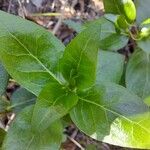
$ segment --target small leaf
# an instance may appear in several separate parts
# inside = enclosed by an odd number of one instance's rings
[[[116,51],[124,47],[127,43],[129,39],[127,34],[120,32],[122,33],[117,33],[115,24],[105,19],[104,20],[103,22],[97,21],[97,25],[98,25],[98,22],[100,27],[101,25],[101,30],[99,32],[100,36],[99,34],[99,48],[103,50],[107,50]],[[96,27],[97,29],[96,25],[94,27],[94,25],[96,22],[92,22],[95,23],[93,24],[93,29],[96,30],[97,30]],[[92,24],[91,27],[92,29]]]
[[[107,82],[105,81],[110,82],[119,83],[120,79],[121,81],[121,77],[123,73],[123,72],[125,57],[122,55],[117,53],[105,51],[100,51],[98,55],[97,72],[96,79],[96,83],[103,82]]]
[[[150,18],[149,18],[145,20],[141,23],[141,25],[145,25],[150,24]]]
[[[12,15],[8,14],[4,12],[0,11],[0,58],[4,66],[10,74],[17,82],[37,96],[43,87],[47,82],[55,81],[60,82],[57,75],[59,71],[59,60],[62,55],[64,49],[64,45],[55,37],[50,33],[34,23]]]
[[[7,72],[1,63],[0,61],[0,95],[1,95],[5,92],[8,82],[9,76]]]
[[[60,123],[60,121],[58,121],[52,124],[46,130],[42,132],[39,131],[35,132],[34,128],[35,127],[31,125],[31,120],[33,111],[33,107],[27,107],[18,115],[16,119],[11,126],[5,138],[3,146],[3,150],[19,150],[21,147],[21,150],[58,150],[60,146],[62,139],[62,131],[63,133],[62,127]]]
[[[43,89],[39,96],[36,104],[34,108],[32,122],[33,127],[34,125],[35,130],[39,130],[42,131],[46,129],[51,123],[66,115],[72,107],[76,105],[78,100],[78,98],[76,94],[72,92],[68,91],[68,89],[67,89],[61,85],[60,85],[57,83],[48,83]]]
[[[145,104],[147,104],[147,106],[150,106],[150,95],[148,98],[147,96],[144,100]]]
[[[140,97],[144,99],[145,98],[149,96],[150,96],[150,78],[149,80],[150,74],[150,54],[143,52],[145,51],[140,50],[136,50],[132,56],[131,57],[128,63],[126,73],[126,87],[130,90],[132,91]]]
[[[16,90],[13,94],[11,98],[11,104],[10,108],[12,108],[15,113],[17,113],[21,111],[21,110],[27,106],[28,106],[35,103],[36,98],[35,95],[34,95],[25,89],[24,88],[20,88]]]
[[[133,23],[135,21],[136,17],[136,9],[133,1],[131,0],[117,0],[117,4],[120,14],[122,14],[125,18],[128,23]]]
[[[124,17],[125,16],[120,15],[119,17],[118,15],[117,21],[117,25],[122,29],[127,29],[129,26]]]
[[[104,0],[104,5],[106,14],[107,13],[111,13],[116,14],[123,15],[128,23],[133,23],[135,21],[136,17],[136,9],[134,4],[132,0]]]
[[[86,29],[76,36],[76,38],[72,40],[70,44],[66,47],[61,63],[61,70],[64,77],[71,85],[71,86],[76,87],[80,89],[82,89],[90,87],[94,83],[96,75],[96,70],[97,58],[98,48],[110,50],[117,50],[126,45],[128,39],[126,36],[120,35],[116,33],[114,24],[111,22],[103,18],[97,20]]]
[[[78,36],[74,39],[72,41],[66,48],[65,51],[61,64],[62,73],[66,80],[68,80],[71,85],[72,83],[73,88],[76,86],[82,89],[83,88],[90,86],[94,81],[95,79],[96,67],[97,57],[98,47],[97,40],[99,37],[100,27],[101,26],[97,27],[97,32],[93,31],[93,28],[87,29],[81,33],[77,35]]]
[[[100,85],[97,85],[80,94],[78,103],[72,110],[70,114],[73,121],[81,131],[93,138],[102,141],[108,136],[111,134],[112,136],[114,132],[117,134],[117,140],[114,142],[116,143],[123,140],[123,138],[126,138],[126,134],[122,136],[121,136],[120,132],[116,132],[115,130],[111,130],[110,131],[112,122],[117,118],[123,119],[129,122],[134,124],[140,129],[139,132],[139,136],[143,132],[145,132],[144,127],[140,127],[142,126],[137,124],[139,123],[133,121],[130,117],[138,114],[142,114],[146,112],[148,112],[149,109],[139,97],[128,91],[123,87],[116,84],[109,83],[105,84],[100,83]],[[128,147],[130,143],[124,143],[119,145]],[[104,141],[109,143],[109,139]],[[119,127],[121,131],[121,124]],[[134,137],[133,139],[129,139],[133,141],[134,141]],[[145,125],[145,126],[149,125],[149,123]],[[133,147],[135,146],[136,148],[136,145],[132,145]],[[145,120],[144,116],[142,119]],[[137,142],[141,142],[140,140]],[[128,131],[131,132],[131,130]]]

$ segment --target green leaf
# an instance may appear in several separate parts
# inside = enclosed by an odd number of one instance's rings
[[[131,57],[128,63],[126,73],[126,87],[130,90],[132,91],[140,97],[144,99],[145,98],[149,96],[150,96],[150,78],[149,80],[150,74],[150,56],[149,54],[144,52],[145,51],[137,50],[136,50],[134,54]]]
[[[83,88],[85,88],[89,86],[94,83],[96,71],[97,55],[99,44],[98,46],[97,39],[99,38],[100,26],[97,26],[97,30],[95,31],[93,27],[89,29],[89,28],[84,31],[78,35],[77,36],[75,39],[73,39],[71,43],[66,47],[65,51],[61,64],[62,73],[66,80],[68,80],[71,85],[74,88],[76,86],[82,89]]]
[[[118,16],[117,20],[117,24],[119,28],[123,29],[127,29],[129,26],[124,17],[125,16],[119,15],[121,16]]]
[[[118,10],[116,0],[104,0],[103,3],[104,3],[105,13],[109,13],[118,14],[120,13],[119,8]]]
[[[3,64],[12,77],[20,84],[27,89],[36,95],[38,95],[44,85],[48,82],[57,81],[59,82],[55,74],[57,73],[59,61],[60,58],[64,49],[64,45],[55,37],[53,35],[34,23],[6,13],[1,11],[0,12],[0,58]]]
[[[110,135],[103,139],[104,142],[109,142],[110,144],[117,145],[125,147],[135,148],[140,149],[149,149],[150,147],[150,113],[148,112],[149,113],[145,113],[138,115],[133,116],[128,119],[130,120],[128,120],[124,118],[117,118],[113,123],[111,126],[110,133]]]
[[[141,25],[146,25],[150,24],[150,18],[148,18],[142,22]]]
[[[143,1],[139,0],[134,0],[135,5],[137,10],[137,23],[139,24],[146,19],[148,19],[150,16],[150,8],[149,10],[150,1],[148,0],[141,0]]]
[[[35,95],[34,95],[25,89],[24,88],[20,88],[16,90],[13,94],[11,98],[11,104],[10,108],[13,109],[14,112],[17,113],[21,111],[21,110],[27,106],[28,106],[35,103],[36,98]]]
[[[100,51],[98,55],[97,72],[96,79],[96,83],[105,82],[110,82],[119,83],[120,79],[121,81],[121,77],[123,73],[123,72],[125,57],[122,55],[117,53],[105,51]]]
[[[104,0],[104,5],[106,13],[111,13],[116,14],[123,15],[128,23],[133,23],[135,21],[136,17],[136,9],[134,4],[132,0]]]
[[[33,107],[27,107],[18,115],[16,119],[11,126],[6,137],[4,141],[3,148],[3,150],[19,150],[21,147],[21,150],[58,150],[60,146],[62,139],[62,131],[63,133],[62,127],[59,121],[55,122],[44,131],[42,132],[39,131],[35,132],[34,128],[35,127],[31,125],[32,114],[33,112]]]
[[[8,82],[9,76],[7,72],[1,63],[0,61],[0,95],[1,95],[5,92]]]
[[[123,87],[119,85],[110,83],[101,84],[97,85],[80,94],[78,103],[73,109],[70,114],[73,121],[81,131],[93,138],[97,140],[103,141],[105,138],[117,131],[113,130],[111,134],[110,132],[110,128],[113,121],[117,118],[119,118],[124,119],[128,121],[133,122],[130,118],[132,115],[148,112],[149,109],[139,97],[128,91]],[[115,143],[119,142],[119,140],[123,140],[126,136],[121,136],[119,132],[117,132],[118,136],[118,141],[115,141]],[[129,143],[125,143],[127,148]],[[137,122],[136,126],[140,128],[140,124],[139,127]],[[140,131],[142,135],[142,131],[143,127]],[[121,144],[120,144],[120,146],[126,146]],[[105,141],[109,143],[109,140]],[[120,127],[121,129],[121,124]]]
[[[150,106],[150,95],[149,97],[147,97],[144,99],[144,103],[148,106]]]
[[[141,36],[149,36],[147,37],[146,37],[138,41],[137,42],[138,47],[142,49],[140,50],[142,50],[147,53],[150,54],[150,35],[149,37],[150,33],[150,29],[148,29],[144,35],[142,33]]]
[[[66,20],[62,22],[67,25],[68,25],[68,27],[73,29],[78,33],[80,33],[84,28],[81,23],[76,22],[71,20]]]
[[[116,30],[116,27],[114,23],[106,19],[102,18],[100,19],[92,22],[94,23],[88,26],[92,28],[90,29],[96,30],[99,34],[99,39],[98,37],[97,41],[99,44],[99,48],[103,50],[108,50],[115,51],[120,49],[124,47],[127,43],[129,39],[127,34],[123,33],[124,32],[119,32],[119,34]],[[100,26],[100,31],[98,31],[98,27]]]
[[[0,127],[0,148],[2,144],[5,136],[6,134],[6,132],[2,129]]]
[[[96,74],[96,70],[97,58],[98,48],[105,49],[113,50],[117,50],[126,45],[128,38],[124,35],[122,36],[116,33],[115,28],[113,23],[103,18],[102,18],[98,20],[97,20],[86,29],[82,32],[76,36],[76,38],[72,40],[70,44],[66,47],[61,63],[61,67],[62,73],[64,77],[71,85],[71,86],[79,88],[79,89],[83,89],[91,86],[95,80]]]
[[[3,113],[4,113],[8,110],[7,109],[10,105],[10,103],[6,100],[0,97],[0,114]]]
[[[71,108],[77,104],[78,99],[77,95],[73,92],[69,91],[67,88],[62,86],[57,83],[48,83],[43,89],[39,96],[36,104],[34,108],[32,122],[33,127],[34,125],[35,130],[39,130],[42,131],[48,127],[49,127],[50,124],[56,120],[64,116],[68,113]]]
[[[130,26],[129,25],[125,19],[126,18],[122,15],[112,14],[105,14],[104,17],[108,20],[115,24],[116,27],[116,31],[117,29],[120,33],[121,30],[119,29],[126,29]]]

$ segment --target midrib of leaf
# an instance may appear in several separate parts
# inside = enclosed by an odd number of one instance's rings
[[[26,150],[29,150],[30,144],[31,146],[33,139],[34,141],[35,136],[34,134],[31,138],[31,139],[28,144],[26,148]]]
[[[8,28],[4,26],[6,25],[2,24],[2,22],[0,22],[1,24],[11,36],[11,37],[19,43],[22,48],[26,50],[29,54],[31,56],[45,69],[50,75],[50,76],[54,78],[54,80],[56,80],[60,85],[61,83],[56,77],[43,63],[29,51],[23,43],[14,35],[7,29]]]
[[[82,58],[83,54],[87,47],[87,46],[89,43],[91,39],[91,36],[86,42],[86,43],[83,49],[80,54],[79,59],[77,66],[77,71],[78,71]]]
[[[117,32],[113,31],[101,30],[101,33],[106,33],[117,34]],[[120,35],[123,35],[128,36],[128,34],[121,32]]]
[[[25,101],[26,102],[21,102],[10,106],[10,107],[7,108],[10,109],[11,109],[25,104],[29,102],[32,102],[36,99],[34,98],[30,99]]]
[[[106,108],[106,107],[92,101],[90,101],[87,99],[79,97],[79,99],[85,102],[89,103],[93,105],[95,105],[99,107],[105,111],[108,111],[115,115],[116,115],[123,118],[129,122],[134,124],[138,126],[150,134],[150,131],[144,127],[142,126],[138,123],[132,120],[131,120],[128,118],[122,115],[115,111],[111,110],[108,108]]]
[[[116,2],[116,0],[113,0],[115,5],[115,6],[120,14],[121,14],[121,12]]]
[[[46,117],[50,114],[51,114],[51,109],[48,109],[47,107],[48,112],[47,110],[47,114],[46,112],[45,114],[41,120],[40,119],[39,126],[40,126]],[[51,104],[49,108],[52,108],[50,107],[55,106],[55,104],[59,99],[60,98],[64,96],[66,96],[64,95],[66,94],[62,95],[56,98],[56,99],[52,104],[52,106]],[[46,101],[47,101],[47,100],[46,99]]]

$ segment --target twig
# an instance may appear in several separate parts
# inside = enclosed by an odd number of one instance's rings
[[[102,145],[104,146],[104,149],[109,150],[110,150],[110,148],[107,144],[103,143]]]
[[[78,132],[78,129],[76,129],[71,136],[72,139],[73,137],[73,140],[76,136]]]
[[[27,13],[25,8],[22,4],[20,0],[17,0],[20,8],[19,11],[20,9],[21,15],[24,19],[26,15],[27,17]]]
[[[15,118],[15,114],[13,113],[10,117],[8,122],[5,128],[5,131],[8,131],[9,128],[11,123],[14,119]]]
[[[55,26],[52,32],[53,34],[57,34],[56,33],[61,25],[64,18],[65,8],[67,6],[68,0],[61,0],[62,5],[61,10],[61,15],[58,20],[58,21]]]
[[[71,137],[67,136],[70,141],[71,141],[78,147],[82,150],[85,150],[76,140]]]
[[[12,4],[12,0],[10,0],[9,3],[8,9],[7,12],[10,13],[11,8]]]
[[[74,0],[72,3],[71,7],[74,8],[75,6],[78,2],[78,0]]]

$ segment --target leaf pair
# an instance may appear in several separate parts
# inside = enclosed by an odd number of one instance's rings
[[[103,18],[97,20],[92,23],[75,38],[71,42],[65,49],[63,44],[60,42],[53,36],[41,28],[34,24],[0,11],[0,34],[1,32],[0,42],[1,46],[0,51],[0,58],[5,67],[12,77],[19,83],[38,97],[38,99],[35,105],[27,108],[17,117],[9,131],[4,143],[3,148],[7,150],[12,149],[16,150],[20,147],[27,149],[58,149],[60,143],[62,139],[62,131],[59,119],[68,113],[70,113],[70,115],[75,124],[84,132],[88,135],[96,139],[110,143],[117,142],[122,146],[136,147],[134,140],[139,142],[138,147],[147,148],[150,144],[139,140],[141,139],[136,134],[138,128],[143,137],[147,135],[145,131],[148,131],[147,126],[150,123],[143,125],[142,115],[147,121],[148,108],[141,99],[121,86],[116,84],[120,82],[123,70],[124,61],[124,57],[118,54],[111,52],[98,51],[98,49],[109,50],[117,50],[125,46],[128,40],[126,36],[116,32],[116,29],[113,23]],[[126,133],[128,135],[125,142],[121,144],[122,136]],[[120,134],[117,136],[115,131],[120,130]],[[111,69],[111,65],[114,67],[115,71]],[[63,50],[64,51],[63,58],[62,56]],[[130,136],[134,136],[131,140]],[[134,124],[136,128],[134,131]],[[132,130],[134,132],[128,132]],[[11,147],[12,143],[14,147]]]

